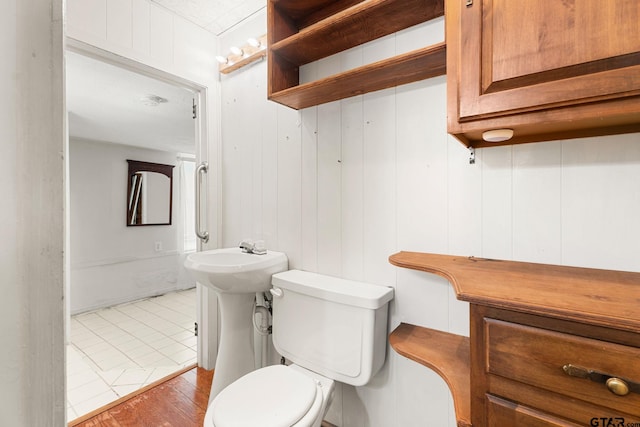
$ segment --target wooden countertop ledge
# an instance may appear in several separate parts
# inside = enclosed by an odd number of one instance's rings
[[[445,380],[452,394],[458,427],[470,427],[470,368],[469,339],[466,337],[402,323],[390,335],[389,340],[393,349],[398,353],[433,370]]]
[[[640,332],[640,273],[518,262],[402,251],[389,257],[390,263],[397,266],[437,274],[449,280],[455,289],[458,299],[476,304],[575,321],[635,332]]]

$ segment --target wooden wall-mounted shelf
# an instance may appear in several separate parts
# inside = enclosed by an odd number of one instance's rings
[[[299,109],[445,74],[446,70],[446,48],[444,42],[423,48],[305,84],[299,83],[299,66],[312,62],[409,27],[444,15],[444,0],[354,0],[340,1],[316,0],[301,2],[293,0],[269,0],[268,5],[268,98],[292,108]]]
[[[401,323],[389,336],[390,345],[397,353],[431,369],[445,380],[453,396],[456,418],[458,427],[471,427],[470,400],[470,351],[469,338],[405,323]]]

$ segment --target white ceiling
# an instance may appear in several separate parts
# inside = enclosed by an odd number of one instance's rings
[[[218,35],[232,27],[239,22],[252,15],[266,6],[266,0],[150,0],[153,2],[163,6],[178,15],[211,32]]]
[[[188,153],[195,153],[195,125],[192,115],[192,92],[143,75],[78,54],[66,51],[67,107],[69,118],[69,133],[71,137],[130,145],[166,151]],[[160,96],[168,101],[154,106],[146,105],[146,98],[150,95]]]

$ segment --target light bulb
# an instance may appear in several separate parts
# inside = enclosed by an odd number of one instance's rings
[[[230,51],[235,55],[240,56],[244,54],[243,50],[235,46],[231,46],[233,47],[230,47]]]
[[[247,39],[248,44],[255,48],[259,48],[261,46],[261,42],[255,38],[251,38]]]
[[[216,55],[216,59],[219,63],[223,64],[227,64],[228,63],[228,59],[227,58],[220,55],[218,55],[217,57]]]

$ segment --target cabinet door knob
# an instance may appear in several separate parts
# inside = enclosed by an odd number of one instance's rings
[[[629,392],[629,387],[627,383],[623,380],[619,378],[613,377],[606,381],[607,388],[613,393],[620,396],[626,396]]]

